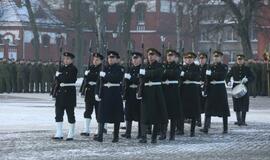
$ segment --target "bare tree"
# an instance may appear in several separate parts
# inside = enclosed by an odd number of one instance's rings
[[[82,41],[83,37],[83,24],[81,15],[82,5],[82,0],[72,0],[73,21],[75,30],[75,52],[77,56],[76,60],[77,64],[77,66],[79,69],[79,75],[83,74],[82,73],[83,59],[83,45]]]
[[[180,48],[184,46],[181,46],[181,25],[182,19],[181,4],[181,0],[177,0],[176,3],[176,44],[177,42],[176,46],[177,44],[176,48],[177,52],[180,52]]]
[[[253,19],[252,19],[254,15],[258,10],[261,2],[260,0],[241,0],[238,2],[233,1],[235,0],[222,0],[227,6],[230,10],[234,16],[236,23],[234,27],[236,30],[238,34],[241,39],[241,43],[243,50],[244,54],[249,58],[252,58],[253,55],[252,50],[250,39],[250,29],[251,23]]]
[[[131,38],[130,33],[132,13],[131,11],[133,4],[134,6],[135,0],[126,0],[125,3],[125,7],[124,7],[125,9],[123,13],[124,13],[122,24],[123,24],[123,35],[122,33],[123,37],[122,40],[124,44],[125,48],[125,50],[129,50],[130,48],[131,41],[130,36]],[[124,57],[127,62],[127,56],[124,56]]]
[[[106,1],[102,0],[95,0],[94,8],[95,16],[96,27],[97,43],[98,52],[105,54],[106,49],[105,40],[105,19],[104,21],[105,16],[104,15],[105,11],[104,11],[106,6],[105,6],[104,2]]]
[[[39,37],[38,28],[36,22],[36,18],[34,13],[32,9],[32,6],[30,0],[25,0],[25,5],[27,9],[29,17],[29,19],[32,30],[34,36],[33,40],[33,44],[34,50],[35,60],[38,61],[40,57],[40,53],[39,52],[40,46]]]

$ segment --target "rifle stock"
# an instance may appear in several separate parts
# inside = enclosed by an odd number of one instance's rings
[[[50,94],[51,94],[53,98],[56,98],[57,92],[59,90],[60,86],[60,84],[56,76],[54,77],[54,81],[52,85],[52,90]],[[60,72],[62,59],[63,45],[63,39],[61,38],[60,46],[59,50],[60,54],[58,64],[58,72]]]
[[[210,83],[209,76],[206,75],[205,77],[203,89],[205,95],[207,95],[207,93],[209,86]],[[210,47],[208,55],[207,70],[211,69],[210,68],[211,60],[212,50]]]
[[[89,54],[88,63],[87,70],[91,69],[90,68],[92,59],[91,60],[92,56],[92,40],[90,40],[89,45],[89,49],[88,50]],[[86,95],[85,94],[86,87],[88,82],[87,83],[87,78],[85,75],[80,89],[80,91],[82,96]]]

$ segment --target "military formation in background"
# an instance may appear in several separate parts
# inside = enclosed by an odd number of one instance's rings
[[[0,62],[0,93],[49,93],[51,90],[53,79],[54,76],[57,69],[57,65],[55,63],[51,62],[37,62],[21,60],[17,61],[12,61],[5,59],[1,59]]]

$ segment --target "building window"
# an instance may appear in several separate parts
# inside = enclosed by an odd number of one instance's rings
[[[201,30],[200,41],[205,42],[205,41],[209,41],[209,34],[207,30],[205,29],[203,30]]]
[[[233,28],[230,27],[230,28],[225,29],[226,34],[225,35],[225,41],[229,42],[227,41],[231,42],[230,41],[236,42],[234,41],[238,41],[238,36],[236,32]]]
[[[50,43],[50,36],[46,34],[42,36],[42,44],[44,47],[48,47]]]
[[[14,36],[10,34],[6,34],[8,35],[3,36],[3,42],[5,42],[10,45],[13,44],[14,44]]]
[[[124,4],[119,4],[119,6],[118,4],[116,8],[117,20],[117,32],[123,32],[123,28],[124,22],[123,24],[124,12],[124,6],[125,8]]]
[[[141,3],[141,4],[136,5],[136,12],[135,10],[137,17],[137,30],[145,30],[145,19],[146,5]]]
[[[251,26],[251,31],[250,36],[251,34],[251,40],[253,41],[257,41],[257,31],[254,25],[252,28]]]
[[[171,9],[170,2],[167,0],[161,0],[160,3],[161,3],[160,8],[160,12],[170,13],[170,7]]]

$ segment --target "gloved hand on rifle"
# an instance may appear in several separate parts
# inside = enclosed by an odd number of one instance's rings
[[[140,69],[139,72],[139,74],[144,76],[146,72],[146,70],[144,69]]]
[[[129,73],[125,73],[124,76],[124,78],[129,80],[130,78],[131,80],[131,75]]]
[[[56,72],[55,76],[57,77],[61,74],[63,74],[61,72],[57,71]]]
[[[106,75],[106,73],[102,71],[101,71],[99,75],[100,77],[104,78]]]
[[[101,101],[100,97],[96,94],[95,96],[95,100],[99,102]]]
[[[210,70],[206,70],[206,74],[207,76],[211,76],[212,75],[212,71]]]
[[[90,70],[86,70],[85,72],[85,76],[87,76],[90,72]]]

